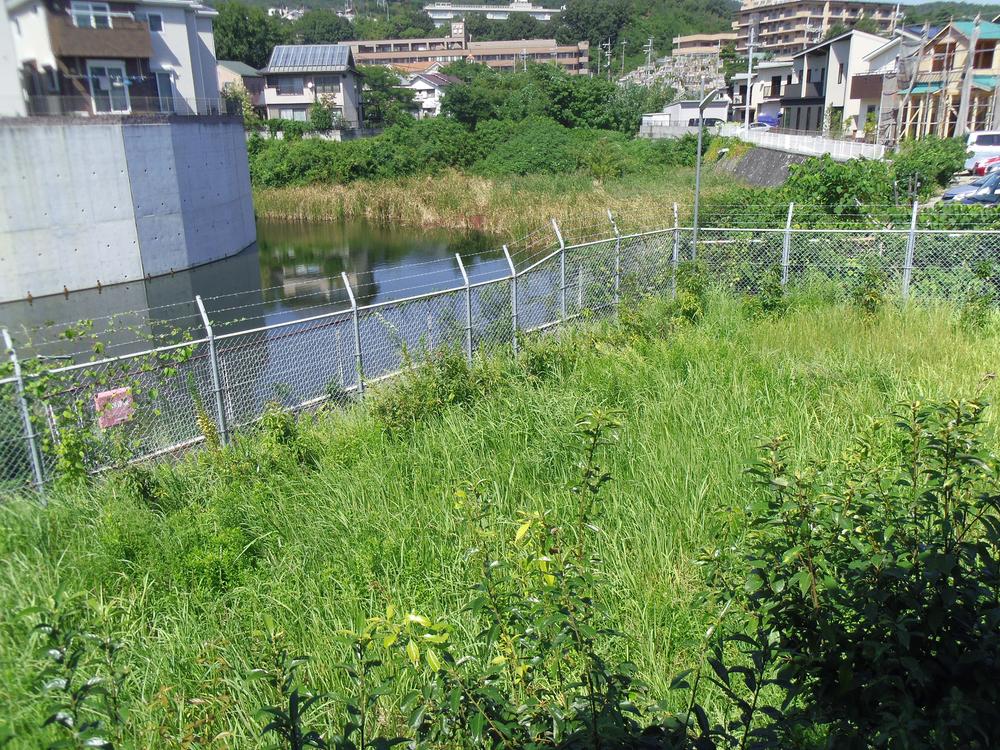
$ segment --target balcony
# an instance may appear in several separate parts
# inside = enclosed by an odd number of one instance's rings
[[[114,17],[112,28],[76,27],[70,15],[49,15],[48,22],[53,52],[58,57],[101,58],[115,59],[126,58],[150,58],[152,54],[151,36],[147,23],[123,17]]]

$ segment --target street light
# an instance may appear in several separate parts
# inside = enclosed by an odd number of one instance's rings
[[[703,99],[699,103],[699,118],[696,163],[696,176],[693,218],[693,234],[692,259],[696,258],[699,221],[700,182],[701,172],[704,113],[705,108],[714,101],[716,97],[725,91],[724,86],[713,90]]]

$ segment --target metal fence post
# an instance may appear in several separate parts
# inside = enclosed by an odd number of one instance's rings
[[[791,232],[794,207],[794,202],[789,203],[785,232],[783,239],[781,262],[781,283],[783,287],[788,284],[790,253],[791,237]]]
[[[607,214],[615,235],[614,281],[614,293],[613,302],[617,311],[620,307],[621,260],[621,235],[616,222],[610,209],[608,209]]]
[[[218,360],[213,329],[200,295],[196,295],[195,299],[208,340],[210,368],[219,431],[222,445],[228,445],[228,431],[223,402],[223,395],[219,373]]]
[[[679,263],[680,241],[680,231],[678,206],[676,202],[673,205],[674,230],[672,258],[671,297],[676,299],[677,285],[677,274]]]
[[[354,293],[346,272],[342,272],[342,280],[349,297],[352,313],[352,321],[356,366],[358,378],[358,391],[359,395],[363,395],[364,391],[364,383],[363,364],[360,335],[359,314],[358,307]]]
[[[560,320],[565,322],[566,316],[566,265],[566,247],[564,239],[559,226],[555,218],[552,218],[552,224],[558,240],[560,248]]]
[[[455,253],[455,257],[462,276],[465,289],[465,317],[466,315],[465,327],[467,358],[469,363],[472,364],[473,358],[472,315],[472,299],[470,282],[463,262],[459,253]]]
[[[917,220],[918,216],[918,203],[915,199],[912,208],[910,228],[907,240],[902,279],[902,295],[903,299],[908,299],[915,249]]]
[[[36,438],[30,417],[30,413],[25,395],[23,379],[19,361],[8,331],[5,327],[2,331],[3,343],[12,364],[19,409],[33,475],[36,488],[42,495],[42,503],[45,503],[44,494],[42,464]]]
[[[516,269],[509,252],[507,245],[503,245],[502,248],[511,273],[511,303],[512,307],[511,311],[512,323],[512,349],[515,356],[518,352],[518,344],[517,340],[518,328],[518,310],[517,287],[517,276]]]

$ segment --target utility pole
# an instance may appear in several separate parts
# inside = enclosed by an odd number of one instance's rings
[[[949,90],[954,56],[957,49],[957,44],[953,45],[946,41],[945,45],[944,58],[942,64],[942,85],[939,100],[937,129],[939,137],[947,137],[947,123],[950,106]],[[953,23],[953,15],[948,24]],[[968,54],[973,54],[971,47]]]
[[[752,74],[753,54],[755,43],[756,29],[756,25],[752,25],[749,31],[748,50],[748,62],[747,71],[746,94],[744,104],[745,113],[744,118],[744,128],[746,133],[749,134],[750,116],[750,106],[752,86]]]
[[[652,74],[652,62],[653,42],[653,38],[648,38],[647,46],[643,49],[646,53],[647,61],[646,66],[647,74]]]
[[[977,14],[974,24],[963,68],[960,95],[960,101],[955,131],[955,137],[961,137],[968,132],[967,123],[969,108],[969,102],[971,94],[973,61],[976,47],[980,34],[980,25],[981,17]]]
[[[621,58],[621,77],[624,77],[625,73],[624,66],[625,68],[625,53],[626,41],[622,39],[621,44],[622,49]]]
[[[604,52],[605,50],[605,58],[608,80],[610,83],[611,79],[611,70],[612,40],[610,36],[605,45]]]

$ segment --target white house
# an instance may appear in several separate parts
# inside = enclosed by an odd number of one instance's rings
[[[848,134],[863,133],[865,114],[862,110],[862,100],[851,93],[851,80],[854,75],[869,71],[869,64],[865,58],[888,42],[886,38],[855,29],[794,54],[791,59],[791,82],[784,85],[780,101],[782,114],[781,123],[784,128],[816,132],[841,131]]]
[[[413,114],[418,119],[436,116],[440,114],[441,106],[445,89],[453,83],[459,83],[461,79],[436,72],[428,72],[404,76],[400,86],[413,92],[414,105]]]
[[[269,63],[265,69],[264,104],[268,119],[308,120],[310,108],[316,101],[327,103],[335,118],[340,118],[350,127],[358,127],[362,121],[361,102],[361,78],[356,69],[350,45],[336,44],[319,44],[315,45],[279,45],[274,48]]]
[[[644,119],[649,118],[657,125],[672,127],[697,127],[699,118],[698,100],[679,100],[665,106],[662,112],[644,115]],[[705,108],[704,117],[707,123],[714,124],[716,120],[727,121],[730,103],[728,99],[716,99]]]
[[[18,72],[22,82],[22,94],[28,114],[84,113],[89,114],[125,114],[133,112],[159,112],[189,114],[211,114],[220,112],[213,27],[217,12],[195,0],[136,0],[112,3],[89,0],[5,0]]]

